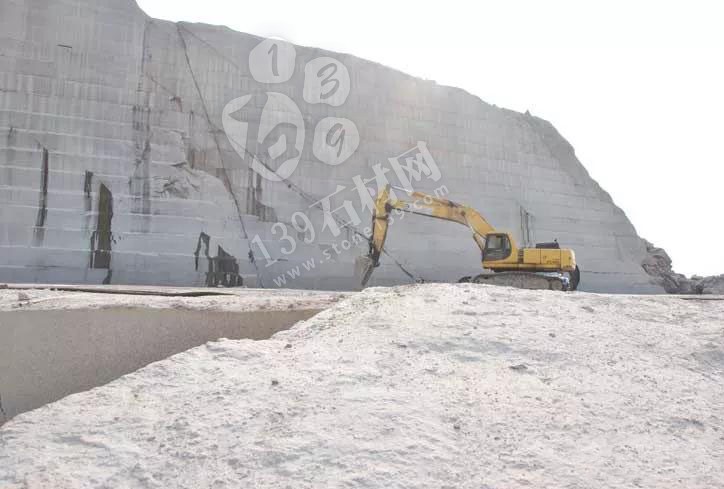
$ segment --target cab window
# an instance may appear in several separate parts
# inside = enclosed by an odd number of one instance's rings
[[[507,235],[499,234],[487,235],[485,249],[483,255],[483,260],[501,260],[507,258],[511,252],[510,242]]]

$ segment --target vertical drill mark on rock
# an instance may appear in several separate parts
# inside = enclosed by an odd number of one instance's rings
[[[143,82],[145,73],[145,69],[146,63],[149,58],[148,53],[148,47],[147,40],[149,27],[153,24],[153,20],[149,20],[145,22],[144,28],[141,51],[141,61],[140,74],[138,82],[137,91],[139,92],[143,91]]]
[[[10,126],[8,130],[8,132],[6,138],[9,146],[13,145],[15,141],[15,136],[16,132],[14,126]]]
[[[265,205],[261,202],[262,194],[262,176],[259,174],[252,171],[248,173],[249,177],[249,190],[247,194],[247,207],[252,214],[258,217],[263,221],[272,222],[278,222],[278,217],[273,208]]]
[[[186,154],[187,156],[186,158],[188,162],[191,169],[195,169],[196,167],[196,157],[197,153],[196,149],[191,146],[190,142],[190,140],[188,145],[187,143],[187,150]]]
[[[49,161],[49,153],[47,149],[43,147],[42,151],[40,189],[40,193],[38,209],[34,231],[34,246],[41,246],[44,240],[45,228],[44,228],[47,216],[47,199],[48,183]]]
[[[92,209],[92,196],[91,198],[92,190],[92,186],[93,172],[89,171],[85,171],[84,182],[84,198],[85,210],[88,214]]]
[[[91,227],[93,204],[92,199],[92,190],[93,172],[86,170],[84,178],[83,191],[84,208],[85,214],[83,224],[83,229],[86,230],[90,229]]]
[[[130,182],[130,193],[132,197],[131,210],[139,220],[133,230],[144,233],[150,231],[150,222],[151,206],[150,195],[151,191],[150,172],[151,146],[151,124],[150,120],[151,112],[149,101],[150,92],[145,88],[145,66],[150,57],[148,43],[148,31],[153,22],[148,20],[144,26],[140,57],[141,61],[136,94],[136,103],[132,108],[133,137],[135,156],[135,166]]]
[[[98,213],[96,229],[91,237],[91,247],[90,268],[99,269],[110,269],[112,245],[112,235],[113,197],[111,191],[103,184],[100,185],[98,204]],[[106,279],[110,282],[110,272]]]
[[[133,135],[136,158],[134,171],[130,183],[130,192],[133,198],[132,213],[141,215],[142,221],[139,231],[148,233],[151,208],[150,197],[150,158],[151,154],[150,131],[150,117],[151,109],[147,104],[133,106]]]
[[[240,271],[237,259],[232,255],[228,253],[219,245],[216,257],[210,257],[210,236],[203,232],[199,236],[196,249],[194,253],[195,259],[195,269],[199,272],[200,264],[199,260],[202,247],[204,255],[207,261],[207,267],[205,283],[209,287],[216,287],[220,285],[226,287],[234,287],[243,285],[243,280],[239,273]]]
[[[2,396],[0,393],[0,415],[2,415],[2,420],[0,421],[4,422],[7,421],[7,414],[5,410],[4,409],[2,401]]]

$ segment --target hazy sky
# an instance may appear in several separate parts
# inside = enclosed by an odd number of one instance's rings
[[[441,2],[373,0],[363,2],[272,0],[239,2],[221,1],[138,0],[139,5],[152,17],[226,25],[234,29],[263,36],[278,36],[298,44],[351,53],[442,84],[460,87],[495,105],[535,114],[552,122],[575,148],[579,159],[626,213],[641,236],[668,250],[676,270],[686,274],[724,274],[724,27],[724,3],[717,1],[611,1],[602,2],[549,0],[445,1]]]

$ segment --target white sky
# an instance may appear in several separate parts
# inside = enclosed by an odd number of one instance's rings
[[[354,54],[442,84],[460,87],[495,105],[531,113],[551,121],[576,149],[579,159],[634,223],[639,234],[667,250],[681,274],[724,274],[724,203],[724,1],[619,1],[594,2],[578,0],[416,1],[368,0],[364,2],[277,0],[234,2],[218,0],[138,0],[139,5],[152,17],[226,25],[235,30],[266,36],[278,36],[295,43]]]

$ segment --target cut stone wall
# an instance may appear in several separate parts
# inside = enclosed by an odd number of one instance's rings
[[[190,285],[252,285],[331,289],[355,289],[354,258],[367,251],[360,237],[372,218],[354,178],[375,188],[380,171],[394,185],[404,184],[389,160],[410,150],[419,155],[426,150],[440,172],[414,173],[414,188],[424,191],[447,190],[446,197],[473,205],[499,229],[510,231],[523,244],[554,240],[575,250],[582,272],[581,290],[621,292],[664,292],[641,268],[647,248],[621,209],[590,177],[565,139],[545,120],[493,106],[460,89],[443,87],[352,56],[285,44],[261,45],[262,39],[215,26],[151,20],[130,0],[1,0],[0,19],[0,281]],[[409,215],[392,225],[386,255],[370,284],[405,283],[415,279],[452,281],[480,270],[479,254],[466,228]],[[245,122],[249,133],[260,136],[241,145],[225,130],[230,120]],[[334,79],[326,68],[329,57],[336,63],[336,81],[349,89],[326,100],[324,89]],[[276,58],[271,81],[258,73],[259,53]],[[247,95],[244,105],[224,119],[227,103]],[[281,154],[299,159],[292,173],[286,175]],[[255,164],[284,175],[280,178],[263,178]],[[329,200],[334,220],[325,219],[324,198],[334,194]]]

